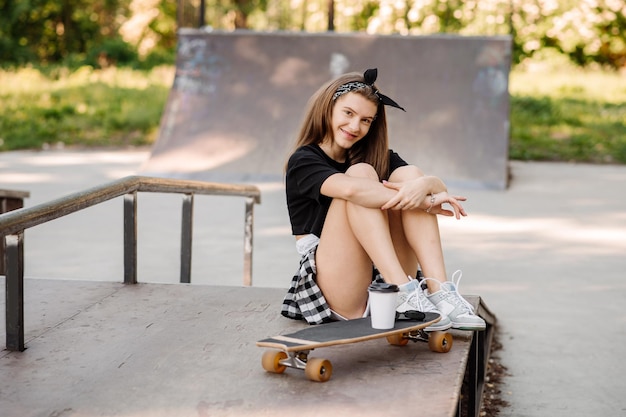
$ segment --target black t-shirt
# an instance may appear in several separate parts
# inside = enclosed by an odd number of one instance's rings
[[[311,233],[319,237],[332,199],[321,194],[321,186],[326,179],[336,173],[345,173],[349,167],[350,163],[339,163],[328,157],[318,145],[307,145],[296,150],[291,156],[288,162],[286,174],[286,191],[287,203],[293,235],[302,235]],[[389,172],[391,173],[399,167],[408,165],[398,154],[389,150]]]

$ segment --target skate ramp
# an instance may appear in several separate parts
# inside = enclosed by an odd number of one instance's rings
[[[297,134],[308,99],[320,85],[342,73],[376,67],[380,70],[377,83],[383,93],[393,98],[406,109],[406,113],[391,108],[387,109],[391,147],[426,173],[439,176],[449,183],[482,188],[504,189],[508,184],[509,104],[508,79],[510,66],[511,42],[509,37],[409,36],[374,36],[363,34],[262,33],[245,31],[218,32],[184,29],[179,32],[176,75],[162,118],[159,136],[142,171],[149,174],[217,181],[252,181],[281,180],[284,164]]]

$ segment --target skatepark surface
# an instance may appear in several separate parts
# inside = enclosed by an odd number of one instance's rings
[[[507,190],[450,188],[453,193],[468,196],[465,206],[469,217],[459,220],[439,218],[448,274],[462,268],[461,293],[479,295],[498,319],[498,335],[503,348],[495,353],[508,370],[499,389],[508,405],[502,408],[499,415],[509,417],[626,415],[626,366],[622,358],[626,344],[626,282],[623,278],[626,267],[626,166],[523,162],[509,161],[511,180]],[[27,326],[55,320],[53,300],[67,307],[77,303],[76,294],[97,299],[97,294],[122,285],[122,202],[115,200],[25,231],[25,269],[27,298],[29,285],[46,289],[46,282],[62,284],[50,287],[38,304],[45,317],[30,317],[27,309]],[[7,152],[0,154],[0,189],[30,191],[24,205],[29,207],[129,175],[139,174],[150,153],[149,149],[73,150]],[[229,288],[241,286],[242,266],[243,201],[234,197],[197,197],[195,212],[192,285],[169,285],[169,297],[175,298],[190,288],[198,288],[193,302],[204,303],[202,296],[211,285],[219,289],[215,303],[228,302]],[[254,326],[253,317],[273,318],[280,312],[266,309],[268,304],[275,304],[296,269],[298,259],[289,227],[282,182],[257,182],[250,180],[262,191],[261,204],[255,205],[253,287],[272,300],[250,299],[233,319],[232,326]],[[138,279],[140,283],[171,284],[177,283],[180,236],[180,196],[141,194],[138,204]],[[117,400],[104,393],[85,393],[78,378],[59,396],[74,393],[99,404],[107,399],[102,415],[140,416],[140,412],[118,412],[142,391],[163,392],[163,385],[177,393],[177,379],[140,378],[139,371],[168,371],[168,355],[184,355],[189,343],[201,340],[198,335],[172,335],[176,346],[146,346],[143,368],[125,370],[123,362],[117,365],[133,389]],[[47,382],[50,389],[37,394],[56,402],[54,385],[68,363],[89,365],[90,353],[71,349],[61,335],[51,332],[38,336],[41,342],[53,345],[59,361],[53,366],[26,369]],[[28,358],[29,350],[22,352],[0,352],[0,369],[18,380],[26,376],[20,373],[20,363]],[[128,309],[127,322],[116,316],[108,326],[128,326],[128,331],[141,331],[132,318],[137,315],[131,300],[115,305]],[[155,407],[163,412],[149,415],[175,415],[174,394],[154,398]],[[187,376],[201,382],[205,373],[200,364],[188,363]],[[246,390],[246,375],[237,375],[238,380],[217,381],[221,385],[237,384],[238,389]],[[108,364],[96,364],[93,378],[112,383],[101,370]],[[210,415],[211,404],[198,404],[195,416]],[[94,338],[91,347],[111,346],[111,341]],[[409,391],[423,388],[401,386],[406,401],[412,401]],[[194,311],[178,312],[181,320],[194,320]],[[147,313],[157,316],[169,305],[165,302]],[[329,384],[320,395],[338,396]],[[9,382],[5,382],[0,404],[7,400]],[[74,415],[70,410],[60,410],[57,416]],[[277,395],[267,390],[255,395]],[[155,286],[151,292],[158,293],[164,286]],[[198,327],[199,333],[212,330]]]

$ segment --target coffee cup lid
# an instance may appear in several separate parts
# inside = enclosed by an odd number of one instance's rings
[[[375,282],[370,285],[368,289],[370,290],[368,291],[385,292],[398,292],[399,290],[398,286],[394,284]]]

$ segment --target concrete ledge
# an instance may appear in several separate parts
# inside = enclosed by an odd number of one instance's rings
[[[487,327],[485,331],[477,332],[473,332],[470,348],[468,354],[463,383],[461,389],[461,398],[459,399],[458,412],[458,416],[479,416],[481,408],[485,382],[486,378],[488,361],[490,357],[496,322],[496,317],[487,307],[479,296],[466,296],[465,297],[473,306],[477,314],[486,321]]]
[[[452,416],[457,415],[461,389],[472,347],[472,333],[454,331],[454,348],[447,354],[431,353],[423,342],[397,348],[380,340],[318,350],[310,355],[328,358],[334,363],[333,379],[326,383],[312,383],[302,373],[291,369],[280,375],[266,373],[261,366],[262,350],[254,345],[257,340],[267,336],[292,331],[307,325],[280,317],[279,308],[284,289],[152,284],[123,285],[118,283],[25,279],[26,352],[0,352],[0,408],[6,416],[185,416],[309,416],[326,414],[336,416]],[[486,311],[479,299],[472,298],[473,302]]]

